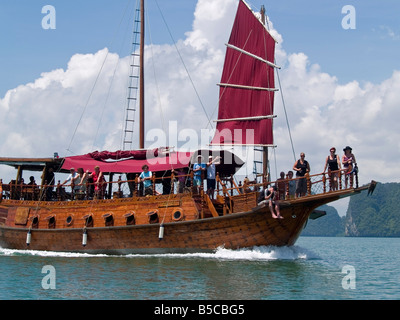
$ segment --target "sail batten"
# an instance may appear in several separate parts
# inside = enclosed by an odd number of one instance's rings
[[[257,90],[274,91],[279,91],[279,89],[277,88],[266,88],[260,87],[248,86],[232,84],[224,83],[219,83],[218,86],[227,87],[237,88],[248,89]]]
[[[220,83],[219,106],[216,132],[210,145],[273,145],[274,92],[276,92],[274,74],[276,68],[280,68],[274,64],[275,58],[275,40],[268,31],[243,0],[239,4],[229,41],[227,45],[224,66]]]
[[[237,47],[228,43],[228,44],[225,45],[230,48],[238,51],[263,62],[267,64],[272,67],[279,69],[281,69],[282,68],[278,66],[273,63],[262,58],[247,51]]]
[[[215,120],[215,122],[219,122],[236,121],[254,121],[258,120],[271,119],[277,117],[274,115],[270,115],[266,116],[262,116],[248,117],[239,118],[223,119]]]

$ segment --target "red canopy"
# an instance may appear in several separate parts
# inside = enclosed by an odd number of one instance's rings
[[[217,167],[217,171],[221,174],[225,176],[235,173],[244,164],[242,160],[231,152],[227,150],[212,150],[200,149],[194,152],[164,152],[168,149],[159,149],[147,150],[119,151],[114,152],[104,151],[99,152],[97,151],[83,155],[67,157],[65,157],[61,169],[62,171],[66,172],[73,168],[83,168],[84,171],[88,170],[93,173],[95,166],[99,166],[101,171],[105,173],[140,173],[144,164],[148,165],[150,170],[154,172],[162,172],[182,168],[188,168],[197,161],[197,156],[202,154],[203,162],[207,162],[209,156],[220,156],[221,158]],[[122,157],[130,157],[127,159],[122,159]]]
[[[95,166],[99,166],[101,171],[106,173],[110,172],[117,173],[138,173],[142,172],[142,166],[146,164],[148,165],[151,171],[164,171],[181,168],[188,167],[192,153],[190,152],[172,152],[166,155],[160,155],[151,157],[147,159],[139,156],[139,159],[133,158],[122,160],[114,160],[112,161],[104,159],[113,159],[116,153],[111,153],[113,157],[99,157],[99,152],[76,156],[66,157],[62,166],[62,170],[68,170],[71,168],[82,168],[91,172],[93,171]],[[108,152],[102,151],[103,156]]]

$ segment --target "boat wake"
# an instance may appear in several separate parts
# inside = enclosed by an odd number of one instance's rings
[[[313,260],[320,259],[317,254],[305,248],[297,246],[286,247],[264,246],[258,246],[260,247],[247,248],[235,250],[226,249],[222,247],[218,248],[214,253],[193,253],[177,254],[173,253],[167,254],[140,254],[118,255],[94,254],[67,252],[42,251],[28,250],[17,250],[0,248],[0,256],[29,256],[50,257],[73,258],[102,258],[106,257],[135,258],[150,258],[154,257],[177,258],[197,258],[206,259],[229,260],[265,261],[280,260]]]
[[[170,254],[160,255],[158,256],[187,258],[201,258],[208,259],[229,260],[256,261],[288,260],[309,260],[320,259],[316,254],[309,250],[298,246],[285,247],[265,246],[260,246],[258,247],[238,249],[236,250],[226,249],[222,247],[218,248],[214,253],[201,253],[179,254]]]

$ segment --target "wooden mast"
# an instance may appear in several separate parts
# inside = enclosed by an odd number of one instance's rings
[[[145,124],[144,103],[144,49],[145,35],[145,31],[144,4],[145,0],[141,0],[140,10],[141,10],[141,24],[140,47],[140,76],[139,74],[140,80],[140,133],[139,149],[144,149],[144,128]]]
[[[268,148],[269,147],[265,146],[263,148],[263,175],[262,180],[263,182],[267,182],[266,179],[268,172],[268,160],[269,162],[268,155]],[[264,26],[266,22],[265,12],[265,8],[263,4],[260,11],[262,24],[263,22]],[[269,178],[268,179],[269,181]]]

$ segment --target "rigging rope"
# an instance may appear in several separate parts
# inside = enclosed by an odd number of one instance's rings
[[[76,126],[67,149],[69,152],[73,153],[71,150],[71,146],[72,144],[78,129],[88,106],[99,79],[110,52],[111,51],[107,50],[107,53],[103,61],[99,71],[97,75],[91,90],[87,100],[81,113],[80,117]],[[128,11],[129,4],[129,2],[125,8],[124,13],[115,32],[114,33],[112,40],[110,44],[110,48],[112,47],[114,42],[116,38],[116,36],[121,26],[127,11]],[[114,74],[115,76],[115,71]],[[97,136],[97,131],[96,134]]]
[[[208,121],[208,125],[212,128],[211,120],[203,104],[199,94],[195,86],[191,76],[188,69],[178,48],[170,30],[162,12],[160,8],[157,0],[155,0],[155,2],[158,8],[165,25],[170,36],[172,41],[173,41],[175,48],[188,76],[189,79],[195,92],[200,104],[206,117]]]
[[[296,161],[296,157],[295,153],[294,146],[291,133],[290,126],[287,114],[285,102],[283,95],[280,79],[279,74],[277,69],[277,77],[280,89],[282,102],[285,114],[286,121],[289,135],[290,140],[293,154],[294,160],[295,161]]]
[[[286,106],[285,101],[283,96],[283,92],[280,80],[278,69],[276,69],[277,78],[279,85],[279,89],[281,94],[281,98],[285,115],[288,131],[289,136],[291,144],[292,151],[293,153],[294,161],[296,161],[296,157],[294,147],[293,141],[291,133],[290,126],[286,109]],[[268,16],[266,16],[266,22],[268,30],[270,30]],[[274,63],[276,64],[276,59],[274,59]]]

